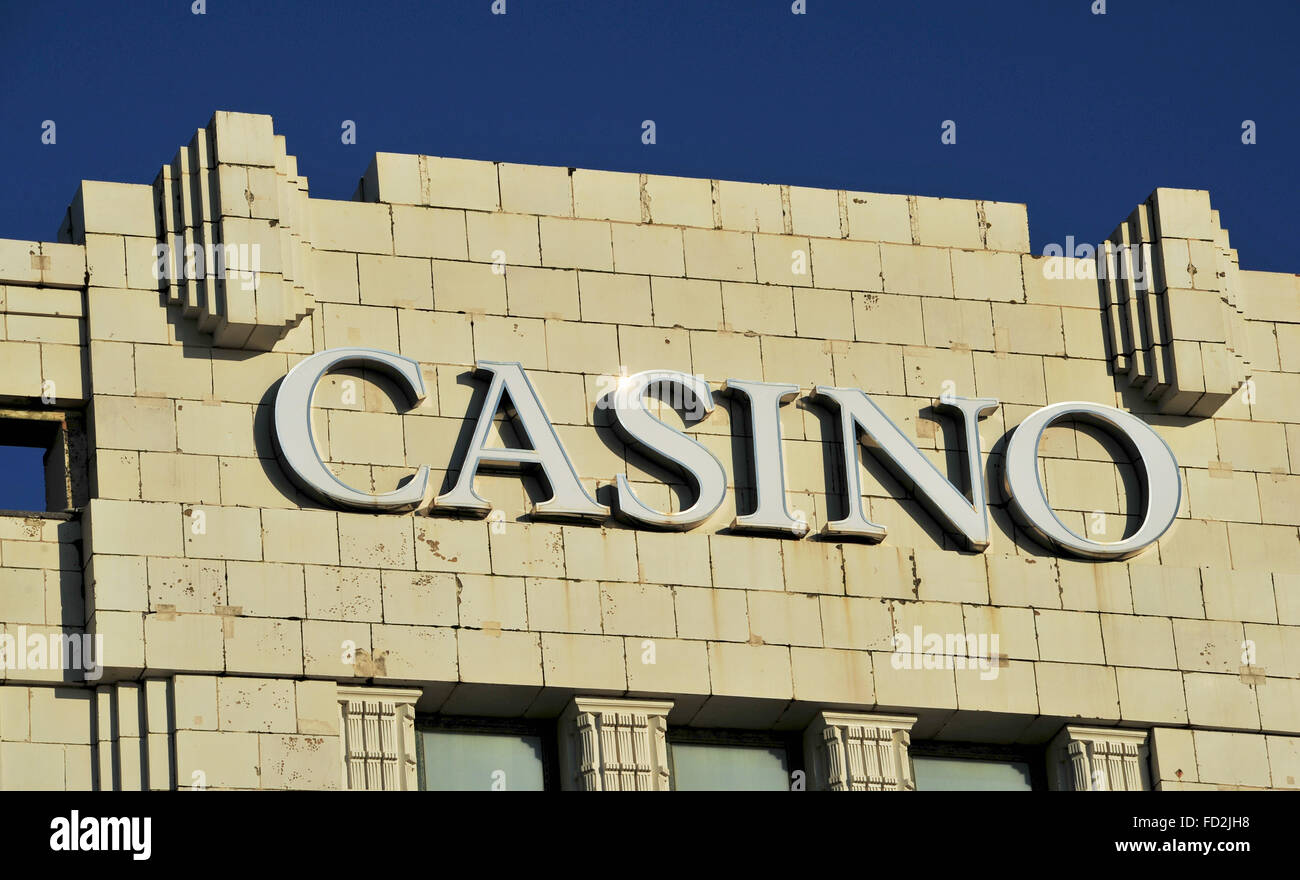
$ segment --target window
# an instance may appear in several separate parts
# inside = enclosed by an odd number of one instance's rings
[[[79,414],[56,411],[25,411],[0,409],[0,467],[6,476],[0,483],[0,510],[28,512],[62,512],[84,505],[89,494],[85,476],[85,456],[83,424]]]
[[[674,791],[790,791],[793,771],[803,769],[797,737],[792,740],[777,734],[742,731],[724,731],[678,729],[669,731],[669,753]]]
[[[939,757],[914,757],[913,764],[917,790],[980,791],[1032,790],[1028,764],[1018,762]]]
[[[1045,789],[1042,755],[1035,750],[1001,746],[927,743],[913,743],[909,749],[917,791],[1028,791]]]
[[[418,737],[420,784],[422,790],[451,791],[539,791],[553,788],[555,778],[553,737],[547,728],[523,722],[440,717],[421,722]]]
[[[0,469],[5,475],[3,483],[3,494],[0,498],[0,509],[16,511],[46,511],[44,464],[45,451],[38,447],[0,445]]]

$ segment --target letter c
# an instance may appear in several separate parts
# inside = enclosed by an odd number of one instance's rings
[[[284,378],[276,392],[272,427],[276,453],[282,467],[305,492],[319,500],[351,508],[369,511],[400,511],[414,509],[422,503],[430,478],[430,468],[423,464],[409,483],[391,492],[378,494],[362,492],[346,485],[324,464],[315,441],[311,415],[312,400],[317,386],[323,377],[332,370],[347,366],[362,366],[382,372],[398,380],[415,405],[423,400],[426,393],[419,363],[403,356],[369,348],[335,348],[312,355],[294,366]]]

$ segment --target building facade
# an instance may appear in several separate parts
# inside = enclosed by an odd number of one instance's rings
[[[8,789],[615,789],[770,788],[860,790],[1300,788],[1300,277],[1242,269],[1206,191],[1158,189],[1098,245],[1031,255],[1026,206],[378,153],[350,201],[315,200],[268,116],[218,112],[149,184],[82,182],[55,242],[0,241],[0,445],[45,449],[46,510],[0,514],[0,787]]]

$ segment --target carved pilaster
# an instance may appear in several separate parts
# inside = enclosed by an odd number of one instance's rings
[[[344,788],[352,790],[413,790],[418,788],[418,777],[414,721],[415,704],[421,695],[420,690],[365,687],[341,688],[338,692]]]
[[[1128,791],[1149,790],[1148,755],[1148,731],[1142,730],[1066,726],[1058,735],[1048,749],[1049,770],[1055,789],[1069,791]]]
[[[916,719],[909,716],[891,716],[851,713],[822,712],[804,732],[805,761],[809,771],[809,788],[813,790],[858,791],[915,791],[908,753],[910,730]]]
[[[559,719],[560,768],[563,788],[567,790],[600,791],[665,791],[670,789],[666,735],[666,717],[673,705],[671,701],[592,698],[574,698]]]

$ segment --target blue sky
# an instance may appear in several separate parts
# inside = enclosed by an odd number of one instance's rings
[[[0,234],[4,238],[51,240],[81,178],[147,183],[217,108],[271,114],[318,198],[349,198],[375,150],[877,191],[1026,202],[1034,251],[1051,241],[1103,239],[1156,186],[1207,188],[1245,268],[1300,272],[1296,249],[1300,83],[1300,3],[1284,0],[1224,4],[1205,0],[1106,0],[1106,15],[1091,14],[1092,0],[880,3],[806,0],[807,14],[792,15],[790,0],[506,0],[506,15],[492,15],[491,0],[386,3],[206,1],[206,15],[193,15],[190,0],[32,4],[0,0]],[[941,145],[940,126],[949,118],[957,123],[957,144]],[[657,144],[640,143],[644,119],[656,121]],[[356,145],[339,140],[343,120],[357,123]],[[1257,144],[1241,143],[1242,122],[1256,122]],[[41,144],[42,122],[56,122],[56,144]]]

